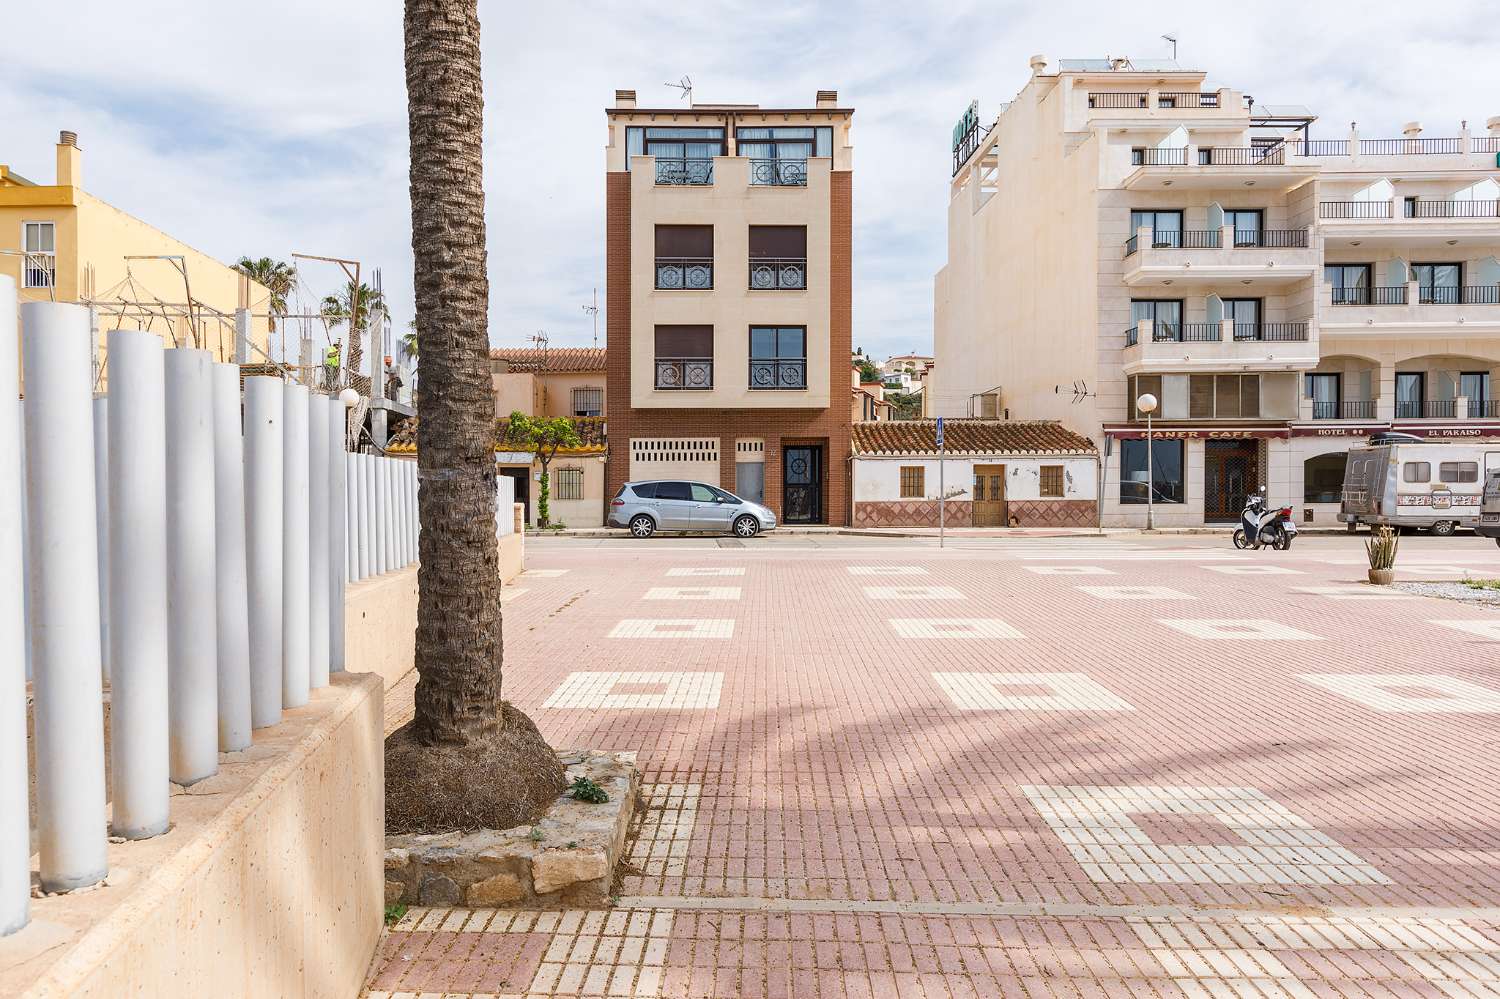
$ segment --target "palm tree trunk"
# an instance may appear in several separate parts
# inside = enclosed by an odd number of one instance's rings
[[[443,828],[506,827],[536,820],[562,789],[562,768],[528,717],[503,702],[500,588],[495,520],[496,482],[493,399],[488,360],[488,305],[482,165],[483,110],[477,0],[405,0],[405,51],[410,127],[410,181],[417,323],[423,334],[424,387],[418,412],[419,512],[421,528],[416,663],[415,719],[387,743],[387,825],[389,831],[436,831]]]

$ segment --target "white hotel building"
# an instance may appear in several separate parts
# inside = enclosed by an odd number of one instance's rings
[[[927,386],[934,415],[1058,420],[1100,444],[1104,525],[1144,524],[1146,423],[1131,401],[1146,391],[1158,397],[1154,474],[1157,524],[1184,526],[1235,520],[1246,492],[1260,487],[1317,525],[1335,522],[1345,451],[1371,433],[1388,427],[1430,438],[1500,439],[1500,116],[1477,133],[1465,123],[1429,134],[1413,121],[1399,138],[1365,138],[1354,124],[1330,137],[1305,107],[1263,105],[1239,91],[1203,89],[1205,73],[1129,60],[1064,60],[1055,70],[1035,56],[1029,81],[989,128],[956,134],[947,263],[935,277],[936,366]]]

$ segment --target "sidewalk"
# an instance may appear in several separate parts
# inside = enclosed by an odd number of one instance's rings
[[[992,538],[1035,538],[1102,537],[1119,538],[1165,536],[1219,536],[1227,539],[1232,532],[1233,524],[1193,527],[1161,527],[1149,532],[1137,527],[1107,528],[948,528],[945,533],[948,538],[959,539]],[[857,528],[811,525],[807,526],[777,526],[773,533],[779,536],[841,536],[899,538],[938,538],[938,528],[911,527],[907,528]],[[528,528],[527,537],[611,538],[627,539],[631,536],[623,529],[593,527],[559,529],[543,531]],[[1341,536],[1349,533],[1343,525],[1336,527],[1299,527],[1300,535]],[[685,532],[694,536],[721,536],[716,533],[702,532]]]

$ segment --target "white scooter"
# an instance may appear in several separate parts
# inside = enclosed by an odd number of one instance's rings
[[[1289,549],[1298,531],[1292,519],[1292,507],[1285,507],[1274,510],[1268,510],[1263,489],[1247,496],[1239,527],[1234,532],[1233,541],[1237,549],[1258,549],[1268,546],[1284,551]]]

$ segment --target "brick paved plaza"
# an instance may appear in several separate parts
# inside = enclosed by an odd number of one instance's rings
[[[506,695],[531,713],[553,745],[638,751],[648,804],[614,911],[537,913],[411,909],[380,945],[368,996],[793,996],[1500,996],[1500,611],[1365,586],[1363,549],[1353,537],[1304,537],[1292,553],[1235,552],[1224,537],[962,541],[942,552],[929,542],[857,538],[536,542],[528,550],[529,571],[506,593]],[[1404,540],[1398,579],[1500,576],[1500,549],[1473,537]],[[387,696],[392,726],[410,711],[410,680]]]

